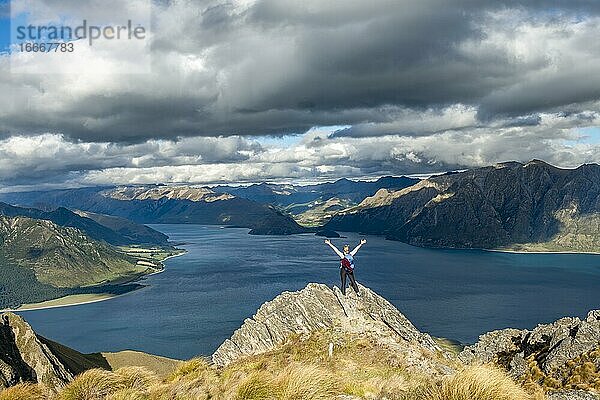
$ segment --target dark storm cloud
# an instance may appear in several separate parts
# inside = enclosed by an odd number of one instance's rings
[[[320,1],[262,0],[245,7],[236,3],[174,1],[155,5],[153,71],[151,75],[115,76],[109,88],[90,83],[90,90],[71,93],[72,80],[62,76],[57,84],[47,77],[4,76],[0,83],[9,106],[0,111],[0,128],[4,134],[29,134],[52,131],[85,141],[111,141],[138,142],[150,138],[171,138],[184,135],[246,135],[300,133],[315,125],[386,123],[392,116],[384,114],[388,108],[404,108],[418,112],[460,104],[478,108],[478,118],[484,122],[498,118],[524,116],[565,105],[589,101],[600,98],[600,80],[594,71],[600,50],[592,41],[579,43],[592,60],[573,69],[545,54],[535,57],[519,57],[492,36],[498,32],[518,41],[510,32],[528,24],[559,30],[565,38],[573,36],[572,28],[562,27],[575,19],[584,21],[594,17],[600,8],[596,3],[580,1],[455,1],[427,0],[418,2],[398,1]],[[55,102],[56,107],[47,107],[47,102]],[[31,111],[23,116],[24,107]]]
[[[600,146],[583,141],[579,128],[600,125],[600,2],[574,1],[376,0],[308,0],[206,1],[176,0],[155,2],[152,25],[152,73],[111,74],[111,53],[90,53],[80,66],[81,74],[8,74],[8,58],[0,55],[0,60],[0,145],[0,183],[7,185],[51,183],[55,185],[169,182],[219,182],[436,172],[516,159],[540,158],[566,167],[599,160]],[[84,1],[45,0],[52,10],[65,3],[74,13],[89,13]],[[262,137],[298,134],[297,139],[264,146]],[[116,7],[129,5],[117,0]]]

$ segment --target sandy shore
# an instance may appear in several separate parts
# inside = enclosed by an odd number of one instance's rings
[[[187,251],[183,251],[183,252],[176,254],[168,256],[160,262],[163,262],[169,259],[177,257],[182,256],[188,253]]]
[[[94,303],[111,299],[120,296],[106,293],[99,293],[97,294],[80,294],[70,295],[59,298],[37,303],[24,304],[16,309],[6,309],[0,311],[2,312],[10,312],[29,311],[46,309],[64,307],[86,304]]]

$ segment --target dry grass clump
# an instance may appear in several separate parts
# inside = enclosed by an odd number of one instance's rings
[[[25,383],[21,383],[6,389],[0,391],[0,400],[45,400],[47,397],[47,390],[39,384]]]
[[[122,388],[117,375],[109,371],[98,369],[93,369],[84,372],[79,375],[60,392],[59,397],[60,400],[102,400],[111,393]]]
[[[273,399],[276,392],[276,388],[274,385],[270,375],[264,372],[256,372],[247,376],[241,381],[234,394],[230,394],[228,397],[236,399],[255,400],[266,400]]]
[[[201,358],[197,358],[184,363],[180,366],[165,380],[151,389],[150,394],[150,399],[163,400],[180,399],[184,400],[191,399],[218,399],[222,398],[222,387],[217,370],[210,366],[209,362],[205,359]]]
[[[274,374],[266,372],[253,372],[231,387],[225,389],[224,398],[239,400],[313,400],[321,400],[330,399],[342,393],[342,389],[335,377],[327,371],[315,365],[295,363]],[[228,381],[233,384],[233,379]]]
[[[117,390],[111,394],[106,397],[106,400],[149,400],[150,398],[146,391],[142,391],[135,389],[127,388],[129,389],[121,389]]]
[[[512,380],[505,372],[494,366],[488,365],[481,365],[479,366],[470,366],[463,369],[457,373],[438,382],[434,382],[415,391],[416,392],[405,397],[408,400],[518,400],[543,400],[545,397],[541,391],[537,390],[532,393],[529,392]]]
[[[144,400],[149,398],[151,388],[159,383],[158,378],[151,372],[141,367],[124,367],[114,372],[98,369],[94,369],[86,371],[79,375],[63,389],[58,393],[58,400],[118,400],[123,399],[138,400]]]
[[[277,399],[284,400],[322,400],[329,399],[341,393],[339,382],[331,373],[315,365],[297,364],[291,364],[274,377],[274,387],[277,388]]]
[[[123,367],[114,372],[121,386],[128,389],[144,391],[148,389],[148,387],[154,384],[158,381],[158,377],[153,373],[142,367]]]

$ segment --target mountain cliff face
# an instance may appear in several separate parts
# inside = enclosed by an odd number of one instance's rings
[[[271,301],[264,303],[251,319],[247,319],[239,329],[215,351],[211,358],[217,366],[225,366],[244,357],[264,353],[276,348],[292,335],[303,335],[326,329],[334,330],[339,335],[358,335],[371,338],[383,347],[391,351],[403,353],[411,367],[426,369],[433,373],[447,370],[447,366],[436,362],[432,354],[443,352],[429,335],[419,332],[408,319],[386,300],[364,286],[360,286],[361,297],[357,297],[354,293],[344,296],[337,287],[331,288],[322,284],[311,283],[305,288],[296,292],[284,292]]]
[[[229,200],[235,197],[227,193],[219,194],[207,188],[184,186],[171,186],[131,187],[124,186],[102,192],[102,194],[108,197],[119,200],[159,200],[163,198],[182,200],[187,200],[197,202],[210,202],[224,200]]]
[[[73,375],[59,359],[52,352],[48,346],[42,342],[29,325],[20,317],[12,313],[2,314],[2,321],[0,321],[0,388],[5,388],[21,382],[41,382],[52,388],[60,388],[73,379]]]
[[[594,251],[600,248],[600,166],[595,164],[582,166],[571,170],[557,168],[540,161],[535,160],[526,164],[512,162],[429,178],[409,188],[398,191],[380,191],[374,196],[366,199],[357,206],[337,215],[326,225],[327,229],[356,231],[377,234],[384,234],[390,238],[421,246],[471,248],[503,248],[519,250],[580,251]]]
[[[22,382],[41,383],[53,390],[60,389],[73,380],[76,375],[90,369],[116,370],[120,368],[133,366],[146,368],[160,376],[167,376],[179,365],[180,361],[133,351],[125,351],[114,353],[100,353],[84,354],[65,346],[47,339],[35,333],[31,326],[24,321],[20,316],[12,313],[4,313],[0,319],[0,390]],[[56,399],[56,396],[49,395],[50,399]],[[23,400],[28,397],[18,397]]]

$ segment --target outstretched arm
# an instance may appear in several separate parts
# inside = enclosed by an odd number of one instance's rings
[[[361,239],[360,243],[349,253],[353,256],[354,256],[367,241],[365,240],[367,239]]]
[[[344,258],[344,254],[338,249],[333,245],[329,239],[326,239],[325,242],[328,246],[330,246],[333,250],[340,258]]]

